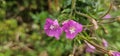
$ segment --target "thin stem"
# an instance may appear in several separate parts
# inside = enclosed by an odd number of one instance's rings
[[[104,31],[105,34],[108,34],[108,30],[101,24],[99,25],[101,26],[103,31]]]
[[[71,11],[70,16],[69,14],[70,19],[72,15],[75,8],[75,6],[76,2],[75,4],[76,0],[72,0]]]
[[[107,12],[98,18],[100,18],[100,19],[107,15],[110,11],[112,8],[112,1]]]
[[[108,22],[101,22],[98,24],[107,24],[111,23],[116,22],[116,20],[112,20]]]
[[[48,8],[49,12],[51,12],[51,8],[52,4],[51,5],[51,0],[48,0]]]
[[[90,27],[94,25],[92,25],[83,25],[83,27]]]
[[[80,15],[88,18],[89,20],[93,19],[95,18],[93,18],[90,16],[89,16],[86,14],[75,11],[75,13],[76,13]]]
[[[59,11],[60,7],[59,9],[59,1],[57,0],[55,0],[55,6],[57,11]]]
[[[93,25],[95,30],[98,29],[98,24],[96,20],[92,17],[86,14],[75,11],[76,13],[80,15],[88,18]]]

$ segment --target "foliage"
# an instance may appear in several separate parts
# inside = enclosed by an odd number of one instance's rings
[[[76,21],[82,24],[86,27],[87,30],[83,31],[82,34],[86,34],[90,36],[93,35],[92,37],[94,37],[96,38],[92,40],[95,41],[98,45],[98,43],[101,44],[100,42],[102,38],[106,39],[108,41],[109,45],[108,49],[120,51],[120,37],[119,39],[120,33],[119,35],[120,31],[120,10],[118,0],[116,0],[113,2],[113,6],[110,12],[108,13],[113,17],[110,19],[104,19],[100,18],[102,14],[103,16],[108,10],[110,6],[110,0],[76,0],[74,3],[73,0],[51,0],[53,1],[47,0],[48,1],[44,0],[0,0],[0,56],[68,56],[73,54],[74,50],[74,49],[79,51],[75,51],[75,54],[84,55],[88,56],[91,54],[80,51],[84,49],[84,40],[83,42],[82,38],[78,38],[82,35],[75,36],[77,37],[72,40],[66,39],[64,32],[58,41],[54,37],[50,37],[46,35],[43,28],[44,28],[45,21],[47,17],[51,18],[56,19],[61,23],[66,20],[69,19],[75,20]],[[100,22],[99,24],[99,28],[93,32],[90,31],[95,29],[93,27],[91,30],[91,25],[93,25],[89,19],[87,17],[77,14],[75,11],[86,14],[91,17],[96,19],[95,20],[98,22]],[[96,52],[95,55],[99,55],[101,53]],[[75,2],[75,7],[74,5]]]

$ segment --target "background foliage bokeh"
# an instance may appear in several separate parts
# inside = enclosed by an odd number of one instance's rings
[[[72,0],[52,0],[51,2],[48,0],[0,0],[0,56],[67,56],[72,53],[74,43],[79,46],[82,45],[82,41],[78,41],[70,40],[65,38],[64,33],[61,37],[60,40],[56,40],[55,38],[49,37],[45,34],[43,28],[46,18],[51,17],[49,18],[57,19],[60,23],[65,20],[68,19],[72,19],[83,24],[84,25],[90,24],[89,20],[82,16],[74,14],[76,13],[74,11],[72,15],[70,18],[71,10],[74,8],[71,8]],[[113,4],[113,8],[111,10],[109,14],[115,19],[119,19],[114,22],[110,23],[103,24],[103,26],[108,32],[106,35],[100,28],[97,30],[96,31],[97,36],[101,38],[104,38],[108,41],[109,45],[108,49],[110,49],[120,51],[120,18],[115,18],[119,16],[120,16],[120,1],[118,0],[114,0]],[[99,21],[100,20],[102,19],[98,18],[107,11],[109,7],[110,3],[111,0],[77,0],[76,3],[76,10],[89,15],[95,18]],[[110,20],[105,20],[107,21],[114,20],[112,19],[108,19]]]

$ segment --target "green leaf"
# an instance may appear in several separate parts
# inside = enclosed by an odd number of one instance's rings
[[[64,9],[61,13],[70,13],[71,11],[71,9],[67,8],[68,9]]]

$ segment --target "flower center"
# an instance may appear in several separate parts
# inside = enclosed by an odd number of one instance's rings
[[[54,24],[53,26],[52,24],[50,27],[51,30],[55,28]]]
[[[75,32],[75,28],[74,27],[70,27],[69,31],[70,31],[71,34]]]
[[[52,30],[58,28],[58,26],[56,25],[51,25],[50,28]]]

